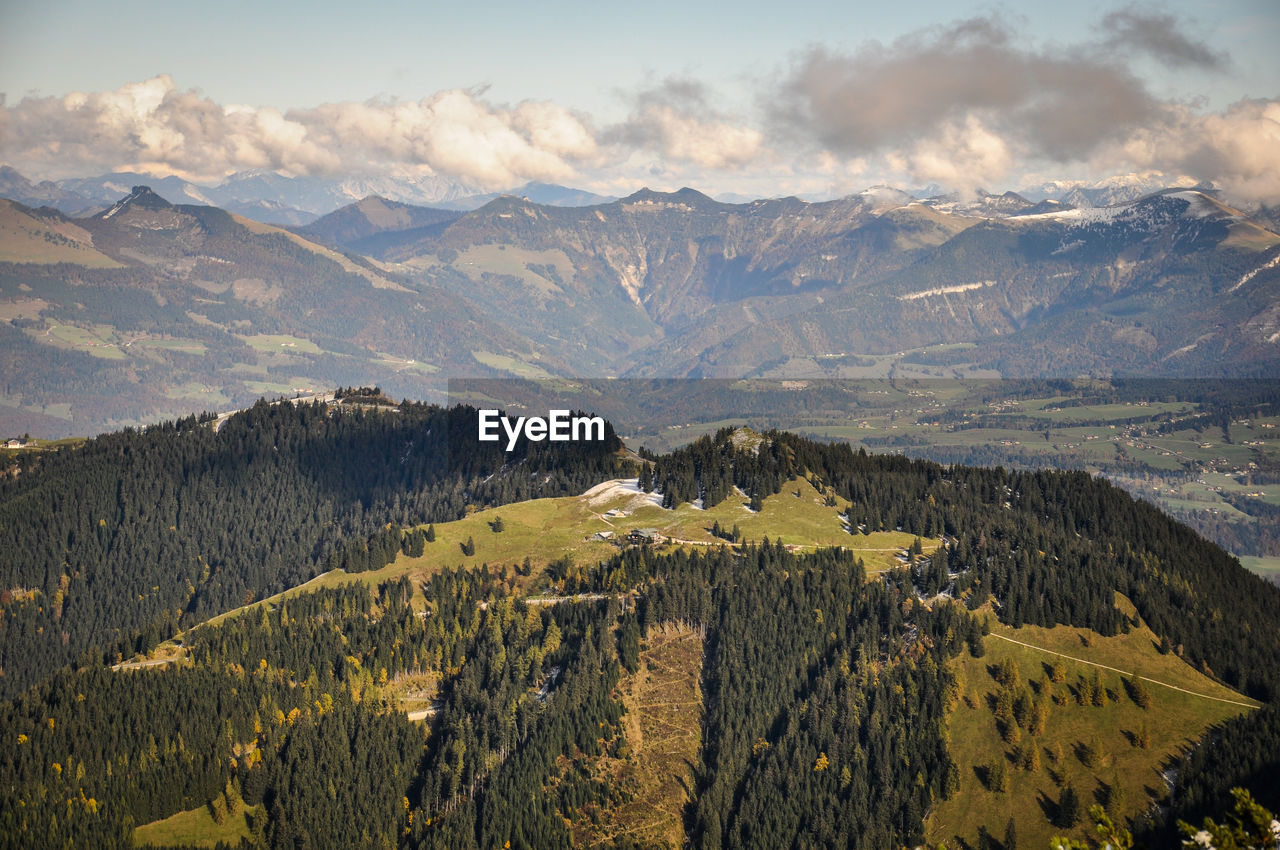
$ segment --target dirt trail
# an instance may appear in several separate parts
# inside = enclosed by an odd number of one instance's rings
[[[1051,650],[997,634],[993,632],[992,636],[1021,646],[1084,664],[1115,672],[1125,676],[1135,676],[1134,673]],[[1261,707],[1256,703],[1243,702],[1191,691],[1180,687],[1144,676],[1136,676],[1142,680],[1157,685],[1194,696],[1211,700],[1253,709]]]

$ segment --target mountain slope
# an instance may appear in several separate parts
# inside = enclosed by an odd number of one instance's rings
[[[352,409],[263,404],[215,429],[200,421],[115,435],[46,458],[0,486],[0,547],[36,556],[0,560],[23,572],[6,579],[0,651],[36,685],[0,705],[14,744],[0,750],[0,835],[46,835],[104,846],[128,846],[129,828],[206,806],[215,819],[253,810],[250,844],[271,847],[329,840],[422,846],[559,846],[638,833],[699,847],[851,844],[863,848],[922,844],[928,835],[978,842],[1012,818],[1025,841],[1058,827],[1081,839],[1090,827],[1063,814],[1068,787],[1130,820],[1165,797],[1162,759],[1222,718],[1233,748],[1252,744],[1247,776],[1280,769],[1280,742],[1264,734],[1275,713],[1224,685],[1275,701],[1280,593],[1165,516],[1083,473],[1015,473],[868,455],[779,433],[720,432],[645,463],[638,480],[615,478],[636,456],[523,442],[514,459],[473,438],[475,410],[386,405],[366,394]],[[173,630],[174,599],[189,625],[157,658],[123,664],[101,645],[78,657],[84,629],[126,628],[139,612],[160,617],[118,650],[148,650]],[[583,539],[583,528],[648,523],[658,514],[690,537],[644,545]],[[807,528],[858,547],[888,535],[890,567],[870,575],[854,550],[795,541]],[[201,624],[247,590],[264,591],[314,574],[319,559],[343,572]],[[739,515],[744,532],[785,538],[728,542],[708,518]],[[1247,778],[1227,766],[1218,782]],[[332,806],[355,807],[335,823]]]
[[[414,206],[389,200],[376,196],[370,196],[362,200],[334,211],[301,228],[297,232],[304,236],[362,253],[378,254],[377,243],[370,239],[382,234],[396,234],[451,222],[460,217],[461,213]]]
[[[404,395],[427,395],[443,383],[431,376],[440,371],[490,373],[471,353],[480,350],[501,358],[526,357],[532,346],[455,295],[388,270],[364,257],[339,252],[287,231],[206,206],[173,204],[142,185],[96,216],[69,221],[56,214],[25,213],[6,205],[5,214],[32,230],[13,244],[24,264],[0,264],[0,301],[22,324],[0,326],[0,360],[8,377],[8,403],[42,415],[57,404],[67,433],[92,433],[112,424],[135,424],[172,416],[194,405],[223,409],[247,405],[263,393],[288,394],[333,384],[383,384]],[[92,262],[101,267],[70,271],[49,261]],[[56,255],[49,240],[63,240]]]
[[[0,199],[0,263],[33,263],[48,264],[67,263],[93,268],[114,268],[122,265],[94,248],[92,235],[83,227],[50,208],[32,209],[16,202]]]
[[[1271,327],[1268,296],[1238,297],[1229,285],[1267,261],[1280,236],[1199,191],[1169,191],[1111,208],[1036,211],[1030,202],[1015,196],[986,196],[975,205],[944,199],[921,203],[886,192],[872,192],[820,205],[789,199],[722,205],[690,190],[667,194],[645,191],[614,203],[580,210],[555,210],[507,197],[444,226],[380,243],[381,256],[417,268],[424,278],[510,315],[524,334],[563,340],[566,320],[590,328],[606,320],[617,325],[611,339],[592,340],[596,348],[624,339],[628,363],[620,372],[637,375],[687,374],[737,377],[771,362],[784,377],[788,358],[820,358],[852,352],[877,354],[942,343],[979,343],[978,364],[1013,374],[1043,374],[1055,364],[1070,370],[1127,369],[1167,374],[1251,368],[1277,358],[1257,330],[1231,341],[1242,329]],[[1006,354],[1012,334],[1024,358],[1028,348],[1043,348],[1045,358],[1019,371]],[[1227,346],[1211,343],[1190,359],[1186,346],[1215,327]],[[1114,342],[1139,341],[1113,358]],[[1184,327],[1189,314],[1203,330],[1192,335]],[[1099,327],[1081,338],[1081,320]]]
[[[1271,337],[1278,278],[1267,265],[1280,237],[1200,193],[1158,194],[1121,207],[1070,211],[979,222],[865,289],[844,288],[823,297],[823,303],[789,317],[749,328],[701,354],[702,373],[728,377],[760,357],[768,344],[790,357],[814,357],[849,351],[879,353],[941,343],[974,342],[978,348],[955,356],[952,363],[975,362],[1010,377],[1128,370],[1150,374],[1255,374],[1280,360]],[[1244,276],[1257,269],[1258,287],[1248,293],[1231,288]]]

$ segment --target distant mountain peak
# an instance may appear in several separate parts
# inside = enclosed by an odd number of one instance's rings
[[[941,212],[987,218],[1002,218],[1021,214],[1033,206],[1032,202],[1023,196],[1011,191],[996,195],[978,188],[973,196],[965,196],[955,192],[938,195],[926,199],[920,202]]]
[[[116,203],[109,209],[97,216],[104,220],[109,219],[127,209],[163,210],[173,208],[172,204],[154,192],[149,186],[143,185],[132,186],[130,194]]]
[[[675,196],[687,199],[694,199],[715,202],[709,196],[691,187],[685,186],[673,193]]]
[[[52,204],[73,197],[72,193],[65,192],[55,184],[49,181],[32,182],[10,165],[0,165],[0,197],[12,199],[27,205],[37,207]]]
[[[917,200],[913,195],[897,188],[881,184],[869,187],[858,193],[854,197],[874,210],[885,211],[907,205]]]
[[[364,210],[370,208],[384,208],[396,206],[409,206],[406,204],[392,201],[378,194],[370,194],[351,205],[359,209]]]
[[[655,205],[696,207],[719,206],[718,202],[703,193],[689,187],[685,187],[673,192],[665,192],[654,190],[645,187],[622,199],[621,203],[628,205]]]

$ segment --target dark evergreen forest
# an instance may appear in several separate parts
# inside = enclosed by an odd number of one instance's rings
[[[460,517],[466,506],[577,492],[619,472],[616,444],[587,453],[526,444],[511,455],[475,441],[475,411],[408,405],[383,410],[261,404],[216,431],[197,419],[106,437],[26,463],[0,489],[0,530],[7,595],[0,624],[7,699],[0,709],[0,837],[4,846],[131,846],[133,827],[186,809],[251,807],[254,847],[542,848],[569,844],[568,821],[625,790],[568,774],[573,757],[620,751],[623,710],[616,687],[653,625],[680,621],[704,635],[702,744],[685,828],[695,847],[896,846],[920,843],[924,815],[959,784],[943,733],[955,695],[946,662],[961,652],[981,652],[982,620],[970,611],[988,602],[1009,625],[1070,623],[1110,635],[1135,625],[1113,602],[1121,591],[1173,653],[1270,706],[1221,727],[1181,765],[1173,818],[1224,810],[1232,785],[1247,785],[1263,798],[1279,786],[1280,590],[1247,573],[1227,554],[1151,506],[1083,473],[981,469],[871,455],[775,432],[739,445],[728,430],[641,464],[640,479],[670,503],[724,500],[735,486],[759,501],[801,475],[847,499],[850,535],[893,528],[945,541],[934,556],[870,580],[847,549],[798,554],[767,540],[695,551],[630,548],[601,563],[559,566],[569,591],[598,591],[603,599],[534,607],[514,596],[507,566],[443,570],[418,589],[406,580],[315,591],[192,629],[207,617],[338,566],[357,571],[430,546],[431,533],[401,528]],[[147,645],[183,627],[188,663],[116,673],[103,663]],[[388,697],[388,682],[427,671],[440,683],[427,724],[412,723]],[[1155,822],[1145,832],[1154,847],[1170,834]]]
[[[401,549],[400,525],[459,519],[468,504],[489,505],[579,492],[611,474],[619,442],[609,429],[606,441],[565,450],[565,443],[521,443],[509,454],[496,444],[476,441],[476,411],[405,403],[391,409],[330,409],[323,404],[260,404],[231,418],[216,432],[206,416],[98,437],[73,450],[24,455],[0,482],[0,587],[6,588],[3,638],[0,642],[0,696],[11,696],[64,665],[89,656],[111,659],[147,648],[181,628],[300,583],[332,568],[360,571],[382,567]]]

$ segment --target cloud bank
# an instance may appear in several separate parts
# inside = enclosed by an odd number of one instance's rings
[[[594,133],[580,116],[551,102],[526,102],[510,108],[487,103],[478,91],[446,90],[412,103],[344,102],[287,111],[217,103],[195,91],[180,89],[171,77],[162,75],[112,91],[26,99],[0,113],[0,150],[10,162],[76,169],[80,173],[127,168],[167,171],[196,179],[218,178],[240,170],[269,169],[297,176],[416,167],[482,185],[510,185],[527,179],[558,180],[573,176],[579,163],[588,162],[598,153]]]
[[[134,169],[212,182],[240,170],[269,169],[292,175],[371,173],[437,174],[486,189],[509,188],[531,180],[611,185],[653,177],[710,188],[777,182],[776,194],[837,188],[848,179],[921,185],[935,182],[949,189],[1016,187],[1044,173],[1096,179],[1119,173],[1158,172],[1217,184],[1241,200],[1280,201],[1280,97],[1244,100],[1216,111],[1155,96],[1139,69],[1154,65],[1208,75],[1228,70],[1231,61],[1169,14],[1129,6],[1100,18],[1089,40],[1069,45],[1034,45],[1015,27],[991,14],[920,30],[888,44],[872,42],[846,53],[815,45],[756,85],[757,106],[734,115],[717,105],[717,96],[697,80],[673,79],[624,95],[629,111],[617,125],[597,126],[591,117],[551,101],[494,104],[483,90],[446,90],[415,101],[341,102],[288,110],[221,104],[163,74],[116,90],[0,102],[0,159],[35,177],[56,178]]]

